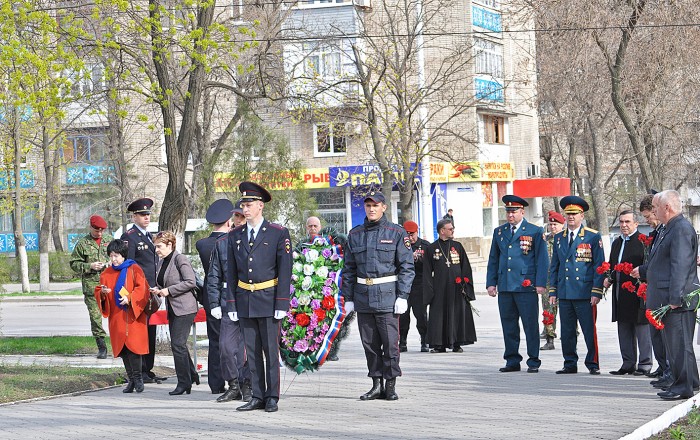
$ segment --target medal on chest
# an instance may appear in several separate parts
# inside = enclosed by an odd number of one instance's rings
[[[577,246],[576,251],[576,262],[592,262],[592,254],[591,245],[587,243],[582,243]]]
[[[138,244],[137,242],[137,250],[147,250],[149,249],[148,244],[147,244],[143,242],[139,242]]]
[[[529,236],[521,236],[520,239],[520,247],[524,255],[527,255],[532,248],[533,237]]]

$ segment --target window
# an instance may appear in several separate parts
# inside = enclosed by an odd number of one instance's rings
[[[347,232],[347,218],[346,195],[344,189],[337,190],[333,189],[317,191],[310,191],[311,196],[316,200],[318,208],[318,214],[322,221],[322,226],[333,228],[336,232],[346,234]]]
[[[474,47],[476,54],[476,74],[490,75],[494,78],[503,78],[503,45],[481,38],[475,38]]]
[[[71,83],[70,95],[76,97],[88,95],[101,92],[105,90],[104,73],[104,69],[102,65],[98,63],[94,64],[86,64],[83,70],[79,71],[72,71],[66,72],[66,75],[69,79]]]
[[[314,125],[314,138],[315,156],[344,155],[347,151],[347,140],[342,124],[329,124],[325,125]]]
[[[494,9],[500,9],[500,0],[472,0],[473,3],[482,5],[490,7]]]
[[[310,7],[327,6],[331,6],[335,4],[351,4],[351,0],[302,0],[295,6],[300,7]]]
[[[339,78],[342,74],[341,53],[337,50],[328,47],[324,48],[309,44],[304,45],[304,52],[309,54],[304,63],[304,75],[309,78],[319,77],[324,78]]]
[[[505,125],[506,123],[505,118],[491,115],[483,115],[484,129],[484,143],[501,144],[505,144]]]
[[[66,138],[63,149],[63,157],[66,162],[99,163],[109,159],[107,140],[106,134],[101,130],[97,131],[82,131],[78,133],[69,134]]]

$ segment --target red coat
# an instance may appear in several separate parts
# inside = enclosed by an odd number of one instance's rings
[[[104,317],[108,318],[109,326],[109,333],[114,357],[118,357],[125,345],[131,351],[136,354],[147,354],[149,350],[148,343],[147,316],[143,312],[149,297],[149,287],[143,271],[138,264],[134,264],[127,269],[127,275],[124,287],[130,294],[130,301],[125,312],[116,305],[113,292],[107,294],[105,300],[101,300],[101,284],[114,289],[119,273],[110,266],[100,275],[100,284],[95,289],[94,294],[101,312]]]

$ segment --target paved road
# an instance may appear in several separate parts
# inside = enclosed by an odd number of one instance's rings
[[[209,435],[221,438],[290,438],[294,439],[369,438],[561,439],[617,439],[673,407],[675,403],[658,400],[645,378],[610,376],[607,372],[620,366],[615,327],[610,321],[610,302],[602,302],[598,329],[602,375],[555,375],[554,371],[562,367],[561,350],[541,352],[543,363],[539,374],[501,373],[503,344],[495,299],[480,294],[475,304],[480,311],[476,324],[479,341],[461,354],[429,354],[417,352],[418,342],[415,330],[410,333],[409,352],[402,355],[401,364],[404,375],[397,382],[398,402],[377,401],[363,402],[357,399],[370,385],[356,327],[344,343],[339,362],[327,363],[318,372],[297,376],[286,369],[283,374],[282,395],[279,413],[237,413],[234,409],[237,403],[217,404],[204,384],[193,389],[192,395],[172,397],[167,394],[175,384],[148,385],[143,395],[125,395],[117,388],[75,396],[0,407],[0,418],[13,423],[3,423],[0,439],[29,438],[53,439],[146,437],[155,438],[201,438]],[[70,322],[85,313],[82,301],[63,301],[59,309],[40,309],[44,325],[60,332],[60,326],[52,323],[60,318]],[[7,335],[12,317],[24,302],[34,315],[39,307],[31,301],[5,301],[1,305]],[[114,363],[83,357],[62,359],[40,358],[7,358],[6,362]],[[172,366],[172,358],[158,357],[158,364]],[[44,311],[50,311],[51,321]]]

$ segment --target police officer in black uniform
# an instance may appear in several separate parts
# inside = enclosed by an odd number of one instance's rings
[[[206,314],[207,335],[209,340],[208,353],[208,383],[212,394],[220,394],[226,391],[225,384],[221,370],[219,340],[220,336],[221,312],[220,306],[216,305],[213,307],[218,307],[217,316],[212,316],[212,309],[208,300],[207,283],[212,252],[218,239],[227,234],[231,225],[231,217],[234,206],[228,199],[219,199],[212,203],[208,209],[205,218],[213,226],[213,230],[208,237],[198,240],[195,245],[201,260],[205,275],[203,289],[204,306]]]
[[[253,398],[248,403],[236,409],[240,411],[263,409],[267,412],[273,412],[278,410],[280,374],[279,350],[280,322],[286,315],[289,306],[292,263],[290,235],[286,228],[263,219],[263,204],[271,200],[270,194],[261,186],[251,182],[242,182],[239,186],[242,195],[240,202],[247,223],[229,232],[228,274],[228,285],[232,293],[232,321],[240,320],[252,379]]]
[[[411,245],[405,230],[399,225],[389,222],[384,215],[387,207],[382,193],[373,191],[364,200],[366,217],[364,223],[349,231],[343,275],[342,293],[345,300],[346,312],[357,311],[360,336],[365,352],[369,373],[374,385],[369,391],[361,396],[360,400],[373,400],[379,398],[398,400],[395,390],[396,377],[401,375],[399,364],[399,316],[408,310],[408,299],[415,273]]]
[[[133,226],[121,235],[121,240],[128,243],[128,259],[133,259],[143,270],[149,286],[156,286],[156,264],[158,260],[152,238],[147,228],[150,223],[151,210],[154,203],[151,198],[140,198],[128,205],[127,210],[132,214]],[[142,368],[144,383],[159,382],[167,378],[157,376],[151,371],[154,365],[156,334],[156,325],[148,325],[149,353],[142,358]]]

